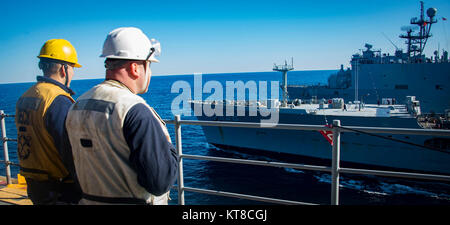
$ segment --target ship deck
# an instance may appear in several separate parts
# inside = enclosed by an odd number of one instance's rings
[[[366,104],[362,106],[355,104],[346,104],[346,108],[330,108],[326,104],[322,109],[319,104],[303,104],[299,106],[295,106],[289,109],[299,110],[303,110],[307,114],[323,115],[340,116],[351,116],[374,117],[410,117],[410,115],[407,111],[405,105],[386,105]]]
[[[346,103],[345,106],[345,110],[343,106],[339,108],[333,108],[327,104],[317,104],[303,103],[299,105],[288,104],[287,107],[278,106],[281,111],[282,109],[284,113],[307,114],[315,115],[338,116],[361,117],[414,117],[408,111],[405,105],[396,104],[396,105],[361,104],[350,103],[352,104]],[[232,103],[226,103],[225,106],[226,107],[230,106],[239,108],[244,107],[254,108],[258,108],[256,101],[229,101]],[[223,101],[197,101],[195,100],[191,103],[198,104],[212,104],[216,107],[223,105]],[[266,103],[262,102],[259,107],[266,108]]]
[[[0,205],[32,205],[32,201],[28,198],[27,193],[26,184],[19,184],[17,180],[13,178],[12,180],[12,184],[7,185],[6,178],[7,177],[1,176],[0,177]]]

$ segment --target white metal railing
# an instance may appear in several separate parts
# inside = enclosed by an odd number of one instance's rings
[[[184,187],[183,176],[183,159],[192,159],[244,164],[300,169],[331,172],[332,185],[331,186],[331,205],[339,205],[339,176],[341,173],[364,174],[416,179],[422,179],[444,181],[450,181],[450,176],[444,175],[401,172],[347,168],[340,167],[340,134],[343,132],[355,132],[355,130],[371,133],[381,133],[402,134],[443,136],[450,137],[450,130],[432,130],[416,129],[394,128],[368,127],[358,127],[354,126],[342,127],[339,120],[334,120],[332,128],[321,125],[280,124],[273,127],[262,127],[260,123],[237,122],[213,121],[179,120],[181,118],[177,115],[174,120],[165,120],[166,123],[175,125],[176,146],[180,159],[179,163],[178,192],[178,201],[180,205],[185,205],[184,192],[187,191],[215,195],[260,201],[273,203],[290,204],[315,205],[315,203],[309,203],[270,198],[234,193],[188,187]],[[324,130],[333,132],[332,163],[331,167],[311,165],[284,163],[249,160],[228,158],[194,155],[182,154],[181,129],[181,125],[190,125],[249,128],[276,129],[301,130],[317,131]]]
[[[9,153],[8,148],[7,141],[13,141],[12,139],[8,139],[6,135],[6,131],[5,118],[8,117],[14,117],[14,115],[6,115],[3,110],[0,110],[1,121],[1,125],[2,141],[4,153],[4,160],[5,166],[6,174],[7,184],[11,184],[12,183],[11,178],[11,172],[10,165],[12,164],[9,160]]]
[[[178,173],[178,204],[183,205],[185,204],[184,192],[187,191],[206,194],[238,198],[265,202],[283,204],[291,204],[314,205],[316,203],[309,203],[242,194],[214,190],[202,189],[184,186],[183,167],[183,159],[207,160],[221,162],[277,167],[330,172],[332,181],[331,190],[331,205],[339,205],[339,175],[342,173],[365,174],[416,179],[423,179],[443,181],[450,181],[450,176],[445,175],[414,173],[348,168],[344,168],[340,167],[340,134],[343,132],[355,132],[354,129],[369,133],[380,133],[403,134],[444,136],[450,137],[450,130],[433,130],[415,129],[393,128],[367,127],[342,127],[339,120],[333,120],[333,127],[325,127],[321,125],[280,124],[273,127],[261,127],[260,123],[236,122],[208,121],[185,120],[181,120],[179,114],[172,120],[164,120],[168,124],[175,124],[176,148],[179,156]],[[182,140],[181,125],[193,125],[208,126],[231,127],[274,129],[302,130],[317,131],[324,130],[333,132],[332,163],[331,167],[311,165],[286,163],[240,159],[182,154]],[[18,166],[18,164],[9,161],[7,141],[16,141],[18,140],[6,138],[5,117],[14,117],[14,115],[5,115],[2,109],[0,111],[1,117],[2,137],[4,153],[4,161],[6,169],[7,183],[11,184],[11,176],[10,165],[14,165]]]

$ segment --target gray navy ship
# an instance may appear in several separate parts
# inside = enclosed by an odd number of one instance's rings
[[[432,37],[431,30],[432,25],[437,23],[436,14],[437,10],[431,7],[425,12],[428,18],[424,15],[423,2],[421,2],[421,9],[420,16],[411,19],[410,26],[401,27],[405,34],[400,35],[400,38],[405,39],[406,51],[397,48],[393,55],[376,50],[369,44],[365,44],[365,50],[352,56],[350,62],[351,68],[344,69],[342,65],[338,72],[329,76],[327,85],[288,85],[287,90],[291,99],[303,99],[342,98],[346,101],[352,101],[356,100],[375,103],[388,99],[404,104],[406,100],[405,96],[413,95],[420,100],[422,111],[426,113],[445,113],[445,109],[450,109],[450,65],[448,51],[434,51],[434,56],[426,57],[424,52],[428,39]]]
[[[449,77],[450,65],[447,57],[426,58],[422,52],[429,34],[431,24],[435,23],[436,9],[427,9],[428,20],[423,19],[423,2],[421,19],[414,19],[410,22],[420,25],[420,35],[413,34],[411,29],[406,36],[409,43],[407,53],[397,51],[394,56],[384,55],[371,50],[371,46],[367,45],[367,50],[361,55],[354,55],[352,61],[353,70],[343,70],[329,79],[339,87],[300,87],[305,93],[293,99],[287,84],[287,72],[293,69],[293,64],[274,65],[273,71],[283,71],[282,100],[272,99],[255,101],[251,100],[194,100],[190,102],[192,109],[212,109],[215,113],[196,113],[197,120],[212,121],[225,121],[261,123],[268,118],[266,113],[269,109],[279,115],[278,124],[330,125],[332,120],[340,120],[342,126],[385,127],[423,129],[450,129],[449,98]],[[341,160],[343,165],[354,165],[358,167],[381,168],[391,168],[402,171],[415,171],[445,174],[450,174],[450,138],[415,135],[386,135],[386,139],[355,132],[341,134]],[[310,160],[330,165],[331,151],[330,138],[325,134],[317,131],[285,130],[265,128],[250,128],[201,126],[208,142],[220,148],[262,153],[267,153]],[[356,74],[360,82],[352,82],[352,77]],[[225,115],[224,110],[233,112],[233,116]],[[375,84],[384,88],[375,89],[370,85]],[[366,96],[361,102],[357,97],[359,91],[359,96]],[[306,93],[315,89],[315,96]],[[374,100],[367,96],[376,96]]]

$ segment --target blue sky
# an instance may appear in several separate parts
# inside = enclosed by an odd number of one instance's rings
[[[160,41],[162,48],[161,63],[152,65],[153,75],[173,75],[180,74],[270,71],[274,62],[281,63],[286,59],[294,57],[295,70],[315,70],[338,69],[341,63],[348,67],[351,55],[357,53],[367,42],[384,52],[393,53],[394,48],[383,35],[388,36],[397,46],[405,49],[403,42],[398,37],[401,32],[400,27],[408,24],[411,17],[419,16],[419,0],[378,0],[366,1],[356,0],[286,1],[282,0],[274,1],[236,1],[232,0],[224,1],[93,1],[43,1],[3,1],[0,10],[0,23],[2,31],[0,37],[0,66],[2,70],[0,77],[0,83],[19,82],[32,82],[41,72],[37,66],[38,61],[37,56],[42,45],[47,39],[62,38],[69,40],[77,49],[79,62],[84,68],[76,69],[76,79],[104,78],[103,59],[98,57],[101,53],[103,42],[110,31],[118,27],[133,26],[141,28],[149,37],[153,37]],[[446,21],[440,21],[432,27],[433,38],[428,41],[426,52],[429,56],[437,47],[449,49],[450,23]],[[450,0],[424,0],[425,8],[434,7],[438,9],[437,19],[444,17],[450,19]]]

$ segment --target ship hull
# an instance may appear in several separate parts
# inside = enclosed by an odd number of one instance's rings
[[[418,171],[431,173],[450,174],[450,154],[442,152],[370,136],[366,134],[346,132],[341,134],[341,160],[345,162],[378,167],[387,167],[402,171]],[[301,156],[328,161],[332,159],[332,148],[329,142],[317,131],[287,130],[264,128],[248,128],[226,127],[202,126],[203,131],[208,142],[216,146],[255,150]],[[419,128],[415,118],[392,118],[388,117],[378,118],[343,116],[326,116],[326,120],[330,123],[334,120],[341,120],[341,125],[350,126],[387,127]],[[297,115],[281,109],[279,123],[288,124],[325,125],[325,116],[311,115]],[[261,117],[239,116],[232,117],[218,116],[207,117],[203,115],[196,117],[200,120],[213,121],[259,122]],[[420,145],[435,137],[416,135],[392,135],[386,134],[386,136]]]

